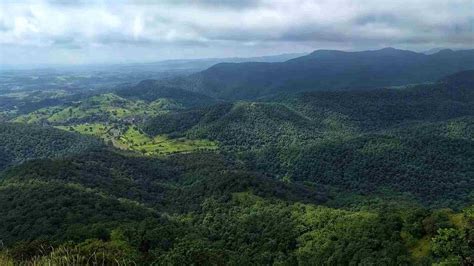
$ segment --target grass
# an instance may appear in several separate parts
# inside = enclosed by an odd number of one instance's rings
[[[418,261],[428,256],[430,252],[431,247],[430,246],[430,240],[431,240],[430,236],[424,236],[424,237],[417,241],[417,242],[414,246],[410,248],[410,252],[415,261]]]
[[[31,113],[17,117],[14,121],[25,123],[38,123],[45,122],[58,125],[63,125],[69,122],[78,120],[89,121],[118,121],[127,120],[152,115],[156,115],[166,110],[165,108],[171,108],[164,99],[160,99],[154,102],[148,104],[143,101],[136,101],[125,99],[114,94],[109,93],[91,97],[83,101],[65,106],[59,106],[43,108]]]
[[[118,148],[125,150],[131,150],[149,156],[161,156],[176,153],[184,153],[202,150],[214,150],[218,147],[216,143],[208,140],[199,139],[195,140],[183,138],[170,138],[165,135],[160,135],[152,137],[144,133],[135,126],[122,126],[113,124],[91,123],[68,126],[57,126],[57,128],[88,135],[92,135],[102,139]]]
[[[116,147],[123,150],[131,150],[149,156],[161,156],[176,153],[184,153],[202,150],[212,150],[217,149],[216,143],[208,140],[195,140],[184,138],[170,138],[165,135],[154,136],[149,136],[141,131],[135,126],[128,124],[133,124],[145,117],[153,116],[174,108],[180,108],[173,102],[166,99],[159,99],[150,103],[138,100],[129,100],[111,93],[107,93],[91,97],[83,101],[71,104],[67,106],[59,106],[43,108],[31,113],[17,117],[14,121],[22,123],[43,123],[54,125],[58,128],[68,131],[77,132],[81,134],[90,135],[103,139],[107,143],[111,144]]]
[[[103,251],[95,251],[87,253],[81,252],[80,249],[73,247],[60,247],[58,248],[52,248],[52,251],[48,254],[38,255],[26,260],[15,260],[9,256],[4,252],[0,253],[0,266],[7,266],[21,265],[26,266],[38,266],[43,265],[52,266],[81,265],[136,265],[136,263],[130,260],[122,258],[115,259],[111,259],[107,253]]]
[[[134,127],[129,127],[125,133],[121,136],[120,140],[132,150],[143,153],[145,155],[164,155],[176,153],[190,152],[200,150],[213,150],[217,149],[216,143],[208,140],[194,140],[183,138],[175,138],[173,139],[169,138],[165,135],[159,135],[151,138]]]
[[[14,264],[14,263],[13,259],[12,259],[5,254],[4,253],[0,253],[0,265],[5,266],[13,266]]]

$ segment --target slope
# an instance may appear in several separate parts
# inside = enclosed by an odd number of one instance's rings
[[[118,95],[126,98],[143,100],[149,102],[155,101],[159,99],[167,100],[174,103],[178,106],[186,108],[207,105],[217,102],[212,98],[202,94],[182,89],[178,86],[169,85],[167,81],[149,80],[143,80],[135,86],[128,88],[123,88],[116,91]]]
[[[0,160],[0,170],[12,165],[20,163],[29,160],[39,158],[56,158],[68,155],[81,153],[102,146],[101,142],[96,139],[74,133],[69,133],[58,129],[31,125],[27,125],[12,123],[0,123],[0,152],[3,156]]]
[[[58,125],[76,124],[94,122],[105,122],[130,121],[143,119],[144,116],[156,114],[169,108],[175,108],[175,103],[171,103],[163,99],[159,99],[151,103],[146,103],[142,101],[134,101],[123,98],[112,93],[107,93],[90,97],[80,101],[64,105],[54,106],[40,109],[28,114],[20,116],[14,119],[15,122],[30,123],[34,123]]]
[[[253,99],[284,92],[294,92],[311,90],[360,89],[387,86],[394,86],[435,81],[446,75],[463,70],[474,69],[474,50],[455,51],[443,50],[435,54],[429,55],[390,48],[380,50],[357,52],[346,52],[330,50],[319,50],[305,56],[278,63],[223,63],[213,66],[206,70],[191,76],[186,88],[190,90],[220,98],[233,99]]]
[[[219,141],[222,150],[237,155],[248,168],[277,178],[299,182],[312,182],[317,186],[329,186],[341,191],[359,194],[405,195],[427,205],[461,208],[472,201],[469,188],[474,186],[472,177],[473,153],[472,126],[474,114],[473,74],[469,71],[444,78],[438,83],[430,85],[421,85],[400,89],[378,89],[363,91],[325,92],[310,92],[294,95],[282,96],[263,102],[239,102],[161,115],[148,121],[143,129],[153,135],[165,133],[192,138],[205,138]],[[381,193],[385,188],[389,192]]]

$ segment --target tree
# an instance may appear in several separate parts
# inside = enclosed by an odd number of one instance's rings
[[[456,258],[465,261],[470,256],[472,252],[469,247],[465,232],[461,230],[453,228],[447,228],[443,229],[438,229],[437,234],[432,240],[432,250],[435,255],[445,260],[453,261]]]

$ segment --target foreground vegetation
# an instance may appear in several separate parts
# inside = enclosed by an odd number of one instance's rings
[[[153,82],[142,82],[136,94],[122,90],[117,93],[88,97],[77,103],[41,108],[13,119],[19,123],[0,123],[0,265],[59,265],[64,264],[117,265],[126,264],[149,265],[466,265],[474,264],[474,173],[474,82],[471,73],[461,73],[436,83],[393,90],[384,89],[367,91],[319,92],[277,96],[254,102],[241,101],[225,103],[181,90],[174,97],[172,89]],[[157,102],[178,104],[171,108],[161,106],[151,111]]]

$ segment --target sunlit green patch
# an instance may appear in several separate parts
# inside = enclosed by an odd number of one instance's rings
[[[191,152],[201,150],[213,150],[217,149],[216,143],[211,141],[202,139],[194,140],[183,138],[170,138],[164,135],[159,135],[154,137],[150,137],[140,131],[135,127],[129,127],[125,133],[120,138],[121,142],[129,147],[129,149],[139,152],[145,155],[165,155],[175,153]]]
[[[110,125],[98,123],[87,123],[83,124],[66,126],[56,126],[58,128],[69,131],[88,135],[92,135],[102,139],[107,143],[124,150],[130,150],[149,156],[161,156],[176,153],[183,153],[206,150],[214,150],[218,147],[216,143],[208,140],[199,139],[195,140],[183,138],[170,138],[164,135],[152,137],[145,134],[135,126],[122,126],[110,124]]]
[[[426,236],[417,241],[417,242],[414,246],[409,249],[410,252],[412,257],[415,261],[418,261],[428,256],[430,252],[430,236]]]
[[[71,104],[67,106],[59,106],[43,108],[28,114],[17,117],[14,121],[25,123],[49,123],[57,125],[80,121],[94,122],[105,121],[133,121],[148,116],[153,116],[166,111],[166,108],[179,108],[172,103],[162,99],[149,104],[139,100],[136,101],[125,99],[114,94],[109,93],[91,97],[83,101]]]

